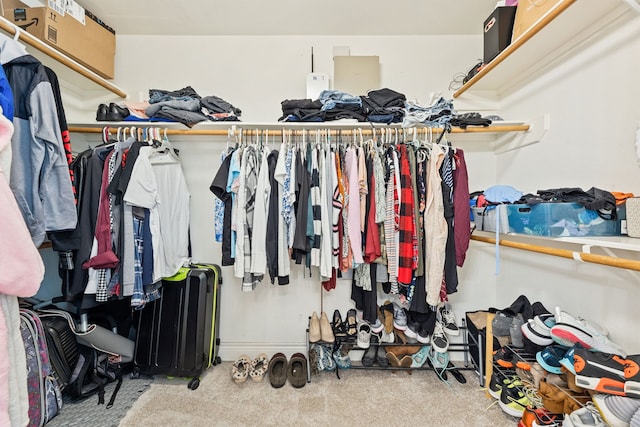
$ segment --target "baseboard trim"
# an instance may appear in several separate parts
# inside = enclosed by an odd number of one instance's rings
[[[234,361],[244,354],[250,357],[254,357],[261,353],[265,353],[270,357],[276,353],[280,352],[285,354],[288,357],[299,352],[306,355],[307,349],[305,344],[293,343],[278,344],[256,343],[225,343],[220,348],[218,356],[224,361]]]

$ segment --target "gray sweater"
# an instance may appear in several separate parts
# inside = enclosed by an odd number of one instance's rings
[[[15,130],[12,140],[12,156],[10,185],[31,234],[34,244],[38,247],[43,241],[47,232],[54,231],[72,230],[76,227],[77,216],[71,181],[57,116],[55,99],[43,65],[35,58],[27,53],[23,46],[7,36],[0,35],[0,62],[4,68],[14,96],[15,115],[13,122]]]

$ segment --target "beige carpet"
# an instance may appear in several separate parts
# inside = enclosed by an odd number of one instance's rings
[[[343,426],[355,425],[458,426],[484,426],[511,427],[517,424],[518,420],[503,413],[498,405],[480,389],[475,372],[463,371],[468,383],[462,385],[449,375],[449,385],[440,381],[432,370],[415,371],[410,375],[405,371],[395,373],[378,370],[355,370],[341,371],[341,380],[333,373],[323,372],[300,390],[287,384],[281,389],[273,389],[266,378],[261,384],[249,381],[236,385],[231,378],[231,363],[227,362],[209,369],[202,379],[200,387],[194,391],[187,389],[187,380],[157,378],[146,392],[136,401],[120,424],[124,427],[157,426]]]

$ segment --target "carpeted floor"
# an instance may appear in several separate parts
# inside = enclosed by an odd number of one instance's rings
[[[498,405],[480,387],[475,373],[463,371],[468,383],[460,384],[449,375],[449,384],[442,382],[432,370],[413,371],[410,376],[406,371],[356,370],[341,371],[341,380],[333,373],[323,372],[299,390],[287,384],[281,389],[272,389],[267,378],[259,384],[249,380],[242,384],[235,384],[230,377],[231,363],[227,362],[209,369],[203,377],[199,388],[193,391],[188,389],[186,380],[157,377],[146,391],[142,393],[119,424],[123,427],[158,426],[264,426],[373,425],[444,426],[489,426],[504,427],[517,425],[518,420],[503,413]],[[82,425],[99,425],[86,422]],[[128,380],[132,384],[140,380]]]

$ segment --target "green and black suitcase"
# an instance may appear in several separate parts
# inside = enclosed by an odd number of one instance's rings
[[[199,385],[201,373],[210,366],[220,363],[218,352],[220,341],[218,336],[220,311],[219,289],[221,282],[220,268],[213,264],[194,264],[189,267],[183,268],[173,277],[164,279],[160,298],[146,305],[138,314],[135,354],[134,359],[134,375],[141,373],[148,375],[160,374],[170,376],[193,377],[187,386],[191,389],[196,389]]]

